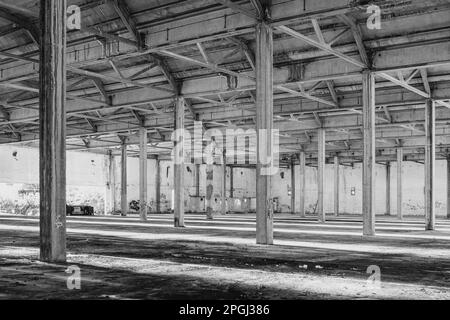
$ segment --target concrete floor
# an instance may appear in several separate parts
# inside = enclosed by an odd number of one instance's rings
[[[450,220],[438,220],[436,232],[424,232],[423,219],[409,218],[400,223],[395,217],[379,217],[377,223],[378,237],[366,238],[361,237],[362,224],[359,217],[346,216],[332,219],[326,224],[319,224],[312,218],[302,219],[289,215],[277,216],[275,220],[275,246],[259,246],[255,244],[255,215],[237,215],[217,216],[214,221],[206,221],[202,215],[187,215],[185,229],[174,229],[172,215],[151,215],[147,223],[139,222],[137,217],[68,217],[68,264],[64,265],[45,264],[37,261],[39,239],[38,218],[0,215],[0,299],[54,299],[305,299],[403,299],[450,299]],[[68,290],[66,285],[68,265],[79,265],[81,272],[81,290]],[[368,285],[366,270],[371,264],[381,268],[381,287]]]

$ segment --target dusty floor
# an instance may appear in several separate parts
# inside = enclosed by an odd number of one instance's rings
[[[423,220],[416,218],[399,222],[393,217],[379,217],[377,223],[377,238],[362,238],[360,218],[348,216],[330,219],[326,224],[319,224],[313,218],[303,219],[288,215],[277,216],[275,223],[275,246],[255,246],[255,217],[240,215],[217,216],[214,221],[207,221],[201,215],[186,215],[187,229],[174,229],[171,215],[150,216],[147,223],[138,222],[137,217],[68,217],[68,265],[47,265],[38,261],[38,218],[0,215],[0,299],[54,299],[242,299],[344,299],[348,298],[365,299],[379,298],[384,299],[450,299],[450,220],[438,220],[436,232],[424,232]],[[65,272],[69,265],[77,265],[81,271],[81,290],[68,290],[66,282],[69,275]],[[381,282],[379,286],[368,283],[367,267],[377,265],[381,271]]]

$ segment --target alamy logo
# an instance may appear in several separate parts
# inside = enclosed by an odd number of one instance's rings
[[[377,30],[381,29],[381,8],[376,5],[372,5],[367,8],[367,13],[370,14],[370,15],[367,21],[367,28],[370,30]]]
[[[66,12],[69,16],[67,18],[67,29],[70,30],[80,30],[81,28],[81,10],[79,6],[76,5],[72,5],[68,7]]]
[[[228,129],[224,130],[214,129],[210,129],[203,132],[202,122],[196,121],[194,123],[193,137],[190,131],[183,129],[177,129],[172,134],[171,139],[174,143],[174,147],[172,151],[172,161],[176,164],[181,164],[185,163],[185,159],[192,159],[201,160],[207,164],[213,164],[216,158],[222,159],[221,155],[225,152],[228,159],[234,159],[233,164],[255,164],[259,165],[260,171],[260,175],[268,176],[277,174],[279,170],[279,138],[280,134],[278,129],[269,130],[265,129],[259,129],[258,132],[254,129]],[[202,144],[205,140],[206,145]]]
[[[81,290],[81,271],[79,267],[77,266],[69,266],[67,270],[65,272],[69,274],[71,275],[67,278],[67,280],[66,284],[69,290]]]
[[[377,289],[381,288],[381,270],[379,266],[375,265],[372,265],[368,267],[366,273],[371,275],[369,277],[367,280],[367,283],[368,287],[372,288]]]

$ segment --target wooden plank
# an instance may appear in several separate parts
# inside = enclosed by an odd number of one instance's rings
[[[40,60],[42,64],[40,70],[39,118],[40,136],[40,260],[47,262],[59,262],[64,263],[66,259],[66,128],[65,111],[66,51],[65,47],[66,41],[66,0],[40,0],[40,7],[41,35],[42,39],[40,47]]]

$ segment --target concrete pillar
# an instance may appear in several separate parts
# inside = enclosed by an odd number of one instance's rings
[[[213,176],[214,169],[214,165],[209,163],[206,167],[206,197],[205,201],[206,207],[206,216],[208,220],[212,220],[213,218],[213,206],[212,208],[213,194],[214,190],[213,189],[213,180],[214,174]]]
[[[156,171],[155,175],[156,175],[155,179],[156,184],[155,189],[156,213],[161,213],[161,165],[159,157],[156,157]]]
[[[40,134],[40,259],[45,262],[66,262],[66,122],[65,117],[66,46],[66,0],[40,0],[40,28],[41,32],[40,55],[40,82],[39,108],[40,116],[39,120]]]
[[[200,197],[200,172],[201,166],[200,164],[196,164],[195,167],[195,193],[196,197]]]
[[[435,214],[436,216],[435,207],[435,167],[436,169],[435,161],[436,149],[435,126],[435,105],[433,100],[429,99],[426,101],[425,116],[425,128],[426,134],[425,157],[425,208],[426,230],[435,230]]]
[[[291,171],[291,213],[294,214],[295,214],[296,210],[295,206],[296,196],[296,191],[295,168],[295,159],[296,158],[292,157],[291,162],[291,167],[290,165]]]
[[[386,213],[384,213],[388,216],[392,215],[391,214],[391,164],[389,161],[386,165]]]
[[[447,160],[447,218],[450,219],[450,157],[448,157]]]
[[[306,178],[306,159],[305,152],[301,152],[299,158],[300,162],[299,169],[300,184],[299,182],[300,200],[300,204],[299,209],[301,218],[302,217],[306,217],[305,207],[306,181],[305,176]]]
[[[318,132],[318,202],[317,206],[318,218],[320,222],[326,222],[326,216],[324,206],[324,195],[325,173],[325,156],[326,158],[325,152],[326,152],[325,148],[326,134],[324,129],[319,129]]]
[[[363,179],[362,183],[363,191],[362,203],[363,213],[363,235],[367,236],[371,236],[375,235],[375,174],[376,156],[375,149],[376,145],[375,122],[375,78],[373,73],[365,71],[362,76],[363,80],[363,95],[362,99],[363,103],[363,133],[364,137],[363,156]]]
[[[106,178],[107,184],[106,182],[105,199],[105,215],[111,214],[111,213],[115,212],[115,166],[114,157],[111,150],[108,150],[108,153],[106,157]]]
[[[397,215],[398,219],[402,220],[403,218],[403,214],[402,209],[403,205],[402,194],[402,177],[403,157],[403,150],[401,147],[397,149]]]
[[[233,197],[234,199],[234,170],[233,166],[230,166],[230,190],[229,192],[231,200]]]
[[[269,24],[261,22],[256,25],[256,126],[258,139],[257,144],[256,188],[256,240],[257,244],[273,244],[273,211],[272,186],[272,178],[270,172],[270,164],[267,164],[267,157],[272,156],[273,140],[272,132],[273,126],[273,31]]]
[[[122,141],[121,150],[121,214],[122,216],[126,216],[128,212],[127,186],[127,146],[125,137]]]
[[[227,167],[227,163],[226,154],[224,150],[223,155],[222,167],[223,173],[222,178],[223,176],[222,185],[222,195],[221,204],[222,214],[225,215],[227,214],[227,206],[226,187],[226,179]]]
[[[185,173],[184,154],[184,123],[185,105],[183,97],[177,97],[176,100],[174,113],[175,123],[174,127],[176,131],[174,145],[175,152],[174,153],[174,227],[185,227],[184,218],[184,177]]]
[[[148,184],[147,171],[148,166],[147,161],[148,140],[147,131],[145,128],[139,128],[139,146],[140,150],[139,163],[139,179],[140,211],[140,221],[147,221],[147,212],[148,214],[147,205],[148,201],[147,196],[147,186]]]
[[[337,217],[339,214],[339,175],[340,163],[339,158],[340,157],[336,156],[334,158],[334,215]]]

